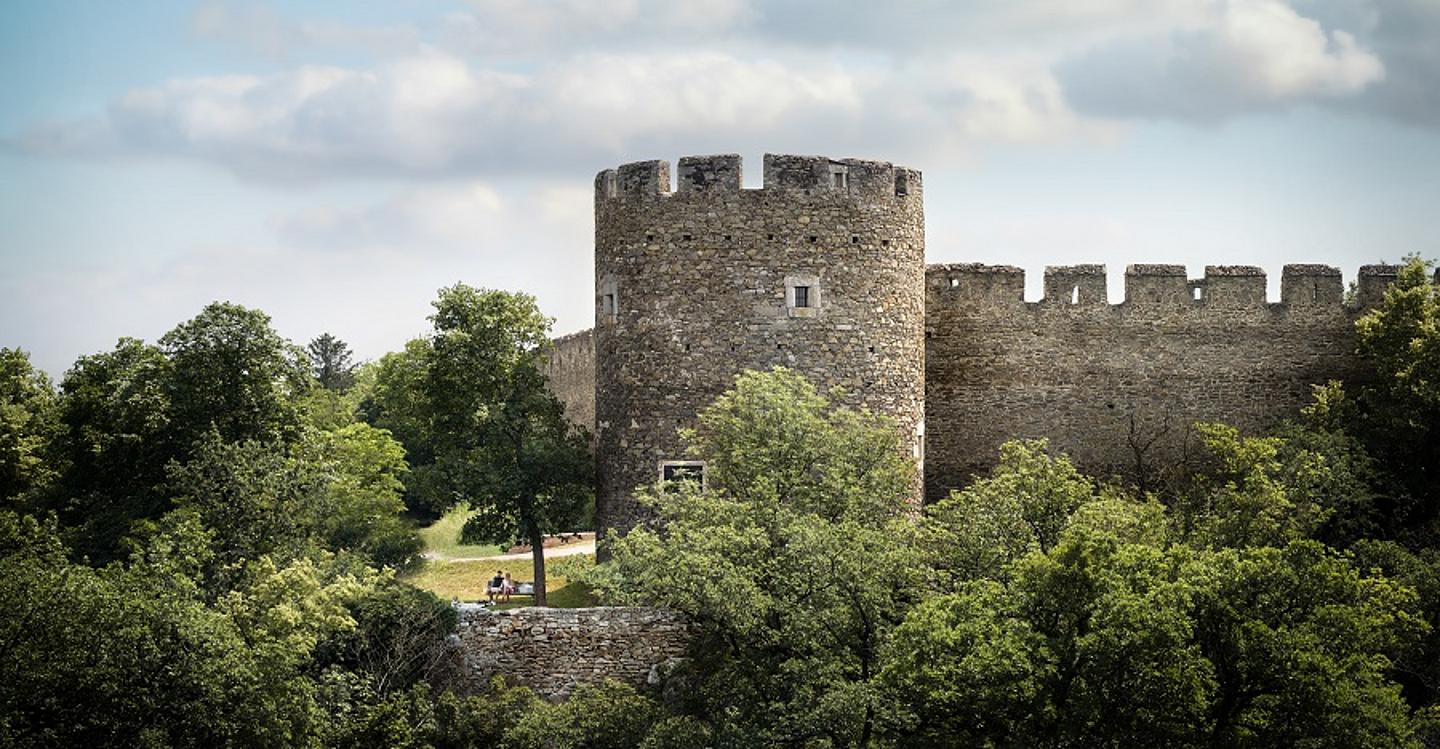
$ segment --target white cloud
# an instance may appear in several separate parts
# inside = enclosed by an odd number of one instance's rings
[[[297,21],[286,18],[265,5],[212,0],[200,6],[191,17],[191,31],[199,37],[235,44],[269,58],[289,59],[303,52],[316,49],[357,49],[376,54],[393,54],[416,48],[419,42],[419,30],[407,25],[367,27],[332,21]]]
[[[661,57],[604,55],[580,58],[526,75],[474,68],[456,56],[428,49],[369,71],[311,66],[272,76],[230,76],[181,79],[126,94],[112,104],[103,123],[82,123],[70,128],[34,130],[21,139],[35,149],[88,151],[103,147],[201,158],[220,162],[243,174],[274,177],[342,173],[442,173],[544,168],[561,162],[571,169],[576,156],[612,158],[637,146],[640,139],[700,132],[755,133],[852,113],[860,104],[860,94],[843,70],[798,70],[771,60],[748,61],[714,52]]]
[[[482,56],[550,51],[593,51],[598,48],[618,49],[634,45],[645,48],[673,34],[702,33],[701,40],[712,40],[758,16],[751,0],[608,0],[550,0],[544,3],[527,0],[468,0],[468,10],[447,15],[441,23],[439,38],[447,47]]]
[[[1387,66],[1385,79],[1368,87],[1358,95],[1332,101],[1331,105],[1347,109],[1380,113],[1405,122],[1440,128],[1440,87],[1435,84],[1440,78],[1440,4],[1432,0],[1296,0],[1306,13],[1335,28],[1344,28],[1353,32],[1362,47],[1374,50]]]
[[[474,250],[488,246],[497,231],[505,227],[507,217],[513,210],[493,187],[480,181],[464,181],[459,183],[430,185],[405,191],[382,202],[357,208],[317,207],[280,218],[276,223],[281,237],[301,246],[331,251],[389,250],[402,248],[420,255]]]
[[[1385,65],[1375,53],[1362,47],[1351,32],[1340,29],[1328,30],[1280,0],[1217,0],[1207,23],[1164,35],[1127,38],[1102,45],[1059,64],[1059,75],[1070,100],[1083,112],[1112,116],[1160,116],[1216,122],[1240,112],[1279,108],[1299,102],[1354,95],[1385,77]]]
[[[1045,66],[1027,63],[1003,65],[990,60],[961,57],[932,63],[931,67],[937,77],[936,88],[949,94],[951,106],[944,108],[949,126],[953,132],[972,140],[1007,142],[1028,142],[1052,140],[1074,134],[1097,137],[1111,131],[1099,123],[1085,121],[1069,108],[1060,85]]]
[[[1224,70],[1234,85],[1241,86],[1248,84],[1260,95],[1278,98],[1290,98],[1311,95],[1341,95],[1355,92],[1384,77],[1384,66],[1376,56],[1358,46],[1353,35],[1343,30],[1326,31],[1314,20],[1300,16],[1293,8],[1275,0],[1231,1],[1222,15],[1216,33],[1204,36],[1192,49],[1197,58],[1196,63],[1217,70]]]
[[[243,175],[266,179],[349,176],[358,174],[469,175],[562,170],[570,175],[627,158],[697,149],[768,150],[789,144],[841,153],[886,154],[924,152],[915,145],[1048,139],[1083,130],[1045,66],[945,57],[902,65],[840,65],[822,55],[746,58],[722,52],[587,54],[521,74],[480,67],[452,54],[427,48],[370,70],[308,65],[270,76],[246,75],[179,79],[129,93],[114,101],[101,121],[33,129],[19,140],[34,151],[88,153],[98,151],[187,156],[220,163]]]
[[[279,74],[179,78],[122,95],[92,121],[38,125],[10,141],[43,153],[185,156],[221,164],[246,177],[271,180],[365,176],[483,176],[586,173],[617,161],[697,151],[818,151],[933,163],[953,158],[978,144],[1114,137],[1128,119],[1162,117],[1205,122],[1313,102],[1357,102],[1385,83],[1387,67],[1366,39],[1383,37],[1384,14],[1321,12],[1324,0],[1307,0],[1307,15],[1283,0],[1101,0],[1056,4],[985,0],[957,12],[917,0],[903,0],[885,12],[868,5],[829,10],[813,0],[758,4],[737,0],[690,4],[645,0],[562,0],[550,3],[473,0],[454,22],[467,26],[468,50],[516,49],[516,57],[465,54],[443,46],[424,44],[372,66],[299,65]],[[283,40],[316,26],[214,3],[196,15],[196,26]],[[1386,97],[1382,106],[1435,101],[1440,114],[1440,94]],[[1401,74],[1392,88],[1416,92],[1416,81]]]

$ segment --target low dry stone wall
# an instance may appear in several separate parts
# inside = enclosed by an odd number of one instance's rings
[[[530,687],[548,699],[564,699],[580,684],[598,684],[609,678],[639,686],[655,682],[666,664],[683,656],[690,641],[689,625],[681,614],[661,609],[620,607],[565,609],[531,607],[501,611],[463,605],[459,611],[457,638],[468,682],[475,688],[481,688],[497,675],[513,683]]]

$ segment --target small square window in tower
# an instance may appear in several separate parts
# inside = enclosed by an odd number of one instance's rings
[[[617,284],[613,278],[606,278],[601,282],[600,306],[598,322],[603,323],[612,323],[616,321],[618,316],[618,295]]]
[[[785,277],[785,296],[788,317],[812,317],[818,315],[822,306],[822,301],[819,276],[812,274],[793,274]]]

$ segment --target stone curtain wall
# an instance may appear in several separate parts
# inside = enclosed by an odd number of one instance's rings
[[[579,684],[598,684],[609,678],[641,687],[653,679],[651,673],[672,659],[683,657],[691,639],[688,626],[683,616],[663,609],[611,607],[573,609],[527,608],[496,611],[466,606],[460,610],[457,635],[468,683],[475,689],[482,689],[495,675],[531,688],[550,700],[567,697]]]
[[[921,173],[883,162],[766,155],[763,189],[743,189],[739,156],[688,157],[678,161],[678,188],[672,193],[669,162],[637,162],[599,173],[596,180],[596,317],[598,513],[600,528],[629,529],[644,516],[631,497],[634,487],[658,480],[661,461],[687,458],[676,430],[693,425],[695,414],[732,385],[740,371],[783,365],[798,370],[823,389],[842,385],[848,394],[842,403],[886,413],[898,420],[911,449],[917,449],[924,407],[924,232]],[[794,285],[809,286],[813,309],[790,309]]]
[[[565,406],[566,417],[573,423],[580,425],[593,434],[595,430],[595,396],[596,392],[594,336],[592,330],[586,330],[555,339],[544,374],[553,393]]]
[[[1001,441],[1045,436],[1091,473],[1134,475],[1138,450],[1147,466],[1174,463],[1194,445],[1190,425],[1197,420],[1223,420],[1251,432],[1267,428],[1309,402],[1312,384],[1361,375],[1352,325],[1362,309],[1377,302],[1397,269],[1368,265],[1360,270],[1358,304],[1346,305],[1339,270],[1327,266],[1285,265],[1279,303],[1267,303],[1264,271],[1250,266],[1208,266],[1202,279],[1188,279],[1184,266],[1134,265],[1127,268],[1125,300],[1107,300],[1104,266],[1047,267],[1043,302],[1025,303],[1023,270],[1007,266],[925,265],[921,173],[883,162],[766,155],[762,189],[744,189],[739,156],[682,157],[672,192],[670,163],[643,161],[600,172],[595,181],[596,328],[559,340],[550,378],[557,393],[596,434],[599,527],[626,530],[644,518],[632,490],[659,478],[661,461],[686,459],[678,433],[742,371],[785,364],[824,388],[844,387],[843,405],[865,407],[895,417],[922,465],[927,499],[936,499],[994,465]],[[792,309],[796,285],[809,286],[815,309]]]
[[[1362,375],[1355,353],[1354,321],[1363,308],[1377,303],[1397,270],[1392,266],[1365,266],[1360,271],[1359,305],[1344,306],[1340,272],[1328,266],[1290,265],[1283,270],[1281,303],[1266,303],[1266,277],[1261,269],[1245,266],[1209,266],[1203,279],[1187,280],[1184,266],[1133,265],[1126,271],[1126,300],[1118,305],[1106,302],[1104,266],[1059,267],[1046,270],[1044,301],[1023,302],[1024,274],[1018,267],[967,265],[933,265],[927,269],[926,444],[926,496],[934,501],[994,465],[1003,440],[1045,436],[1089,473],[1134,476],[1137,445],[1151,466],[1176,461],[1195,443],[1188,427],[1197,420],[1222,420],[1252,433],[1293,415],[1311,399],[1311,384]]]

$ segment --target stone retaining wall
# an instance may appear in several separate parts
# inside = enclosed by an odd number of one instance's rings
[[[502,611],[466,606],[460,608],[457,634],[466,676],[473,688],[483,688],[496,674],[514,683],[530,687],[548,699],[563,699],[580,684],[596,684],[611,678],[638,686],[653,682],[664,663],[683,656],[690,641],[689,626],[682,615],[662,609],[617,607],[566,609],[529,607]]]

